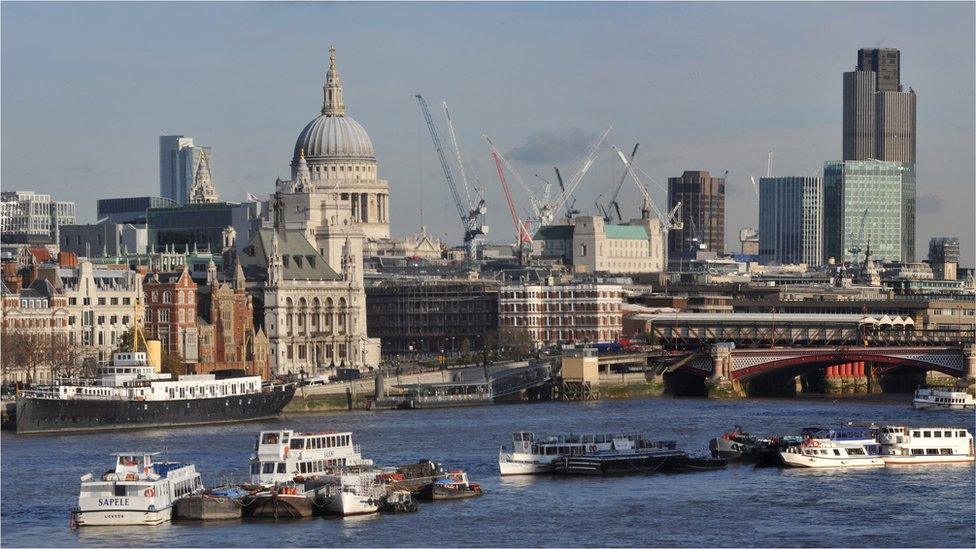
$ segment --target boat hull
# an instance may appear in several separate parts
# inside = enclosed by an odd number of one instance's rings
[[[934,464],[974,463],[974,455],[920,455],[914,456],[910,455],[906,456],[886,455],[881,457],[884,461],[885,465],[911,465]]]
[[[727,463],[725,459],[700,458],[692,457],[681,451],[657,451],[659,452],[615,455],[600,455],[566,456],[553,461],[552,472],[556,474],[575,476],[642,474],[673,472],[686,472],[710,470],[724,468]]]
[[[539,461],[530,459],[523,459],[507,456],[500,456],[499,461],[499,468],[501,476],[514,475],[521,475],[544,474],[551,472],[551,468],[549,463],[543,463]],[[524,454],[527,456],[532,457],[528,454]]]
[[[370,496],[360,495],[350,492],[339,492],[330,497],[326,507],[327,512],[342,516],[349,516],[375,513],[379,511],[383,498]]]
[[[928,400],[920,399],[913,400],[913,409],[920,410],[933,410],[937,409],[952,410],[967,410],[976,409],[976,404],[971,404],[957,403],[953,404],[945,403],[939,403]]]
[[[175,503],[173,511],[173,520],[198,520],[202,521],[239,519],[242,515],[241,504],[233,498],[207,495],[193,495],[182,498]]]
[[[276,417],[294,396],[295,385],[275,386],[270,392],[213,398],[159,401],[100,400],[64,400],[18,397],[16,408],[16,426],[18,434],[31,434],[63,432],[172,427],[193,425],[250,421]]]
[[[77,511],[73,513],[74,524],[78,526],[119,526],[136,525],[155,526],[170,521],[172,516],[172,507],[157,511],[135,510],[123,510],[119,509],[105,510]]]
[[[313,516],[313,501],[304,494],[276,494],[264,492],[246,498],[243,502],[242,515],[248,518],[300,518]]]
[[[811,456],[792,452],[780,452],[780,456],[785,464],[791,467],[804,468],[846,468],[869,467],[884,467],[885,461],[881,456],[851,457]]]

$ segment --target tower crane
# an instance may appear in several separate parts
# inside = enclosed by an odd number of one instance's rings
[[[495,163],[499,178],[516,231],[516,243],[519,262],[524,264],[528,257],[527,248],[531,247],[532,239],[525,221],[519,217],[509,186],[505,177],[503,163],[501,158],[497,152],[493,151],[492,156]]]
[[[606,206],[597,205],[602,214],[606,223],[612,222],[612,207],[616,213],[618,221],[622,222],[623,220],[617,199],[628,174],[627,170],[624,170]],[[630,155],[630,162],[633,163],[640,144],[636,143]]]
[[[484,199],[477,192],[473,201],[467,185],[466,175],[463,176],[465,197],[467,201],[463,202],[460,193],[444,151],[441,142],[426,101],[420,93],[415,95],[419,103],[439,160],[444,175],[459,215],[464,231],[464,242],[467,259],[473,259],[476,255],[474,242],[476,237],[487,232],[487,227],[484,223],[484,216],[486,209]],[[460,159],[460,153],[454,133],[450,116],[445,103],[444,105],[455,146],[458,159]],[[459,162],[459,168],[463,174],[463,163]]]
[[[637,189],[643,197],[644,201],[644,205],[642,209],[642,217],[649,217],[649,208],[653,210],[661,224],[664,242],[664,268],[667,269],[668,261],[668,242],[671,230],[682,230],[683,224],[679,218],[679,214],[682,202],[678,202],[671,211],[666,214],[661,211],[655,204],[646,187],[639,179],[631,163],[620,149],[613,147],[618,156],[625,166],[627,174],[629,174]]]
[[[525,221],[527,227],[534,220],[539,220],[542,208],[542,202],[530,188],[516,170],[511,165],[504,156],[487,135],[483,135],[492,152],[493,158],[497,155],[497,160],[503,165],[521,186],[529,198],[531,207],[531,213],[530,218]]]

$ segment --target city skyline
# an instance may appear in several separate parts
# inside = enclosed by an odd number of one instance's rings
[[[95,198],[155,194],[158,187],[158,135],[183,133],[216,149],[215,185],[223,198],[242,201],[246,191],[265,198],[274,190],[274,177],[287,177],[295,133],[319,110],[329,45],[336,44],[349,112],[361,122],[375,142],[380,176],[390,181],[391,231],[401,236],[420,229],[419,205],[426,203],[424,221],[432,233],[460,244],[460,223],[440,212],[452,210],[450,200],[412,94],[450,102],[463,147],[488,194],[490,241],[505,243],[515,238],[481,133],[489,133],[531,183],[534,172],[550,179],[552,163],[569,173],[596,133],[612,123],[610,142],[624,149],[641,142],[637,163],[661,184],[687,170],[729,171],[725,248],[734,251],[739,227],[758,226],[757,207],[748,176],[764,174],[767,149],[774,151],[773,176],[819,174],[824,161],[841,160],[842,74],[855,68],[858,48],[882,46],[901,50],[901,82],[918,92],[918,250],[934,235],[960,236],[963,265],[973,264],[972,220],[974,147],[972,50],[948,47],[963,38],[971,44],[973,4],[894,4],[881,11],[859,4],[843,6],[852,15],[870,11],[882,33],[831,18],[833,7],[768,5],[568,5],[554,14],[535,4],[503,5],[237,5],[131,5],[109,8],[125,26],[105,32],[104,5],[6,5],[3,16],[3,100],[2,175],[5,190],[23,188],[78,202],[78,220],[95,220]],[[621,167],[604,151],[577,194],[577,208],[589,214],[594,198],[607,192]],[[161,26],[180,18],[188,22],[173,36],[143,26],[158,18]],[[767,25],[794,16],[798,26],[788,31]],[[533,25],[556,25],[564,35],[534,32]],[[651,183],[650,190],[659,206],[666,203],[666,192]],[[640,204],[629,183],[622,204]],[[828,20],[833,26],[829,38],[815,32]],[[702,31],[691,37],[679,31],[692,23]],[[728,39],[742,43],[733,52],[720,49]],[[915,18],[905,16],[925,9],[925,21]],[[166,43],[167,55],[150,54]]]

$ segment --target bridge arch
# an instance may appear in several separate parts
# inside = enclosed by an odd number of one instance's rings
[[[787,355],[776,355],[764,357],[759,353],[748,351],[733,351],[731,374],[732,380],[743,381],[763,375],[778,372],[785,373],[792,370],[799,374],[813,366],[817,369],[853,362],[861,362],[886,365],[890,367],[907,366],[928,370],[933,370],[957,377],[963,377],[966,372],[963,354],[959,349],[920,350],[913,349],[860,348],[858,349],[839,349],[828,351],[819,351],[795,349]]]

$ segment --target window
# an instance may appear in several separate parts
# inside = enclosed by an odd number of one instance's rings
[[[275,464],[272,462],[264,462],[263,465],[262,469],[262,473],[266,474],[270,474],[274,473]]]
[[[283,462],[279,462],[277,466],[278,472],[279,473],[286,473],[286,464]]]

